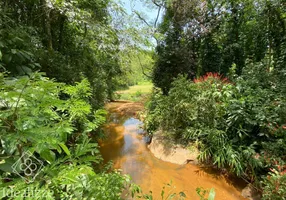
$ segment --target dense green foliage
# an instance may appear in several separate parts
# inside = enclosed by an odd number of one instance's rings
[[[267,177],[267,178],[264,179],[263,183],[264,185],[263,200],[284,200],[286,197],[286,181],[285,168],[281,168],[281,167],[282,166],[278,165],[277,169],[271,169],[271,171]]]
[[[194,141],[198,144],[200,151],[199,159],[203,162],[211,164],[221,169],[225,169],[251,182],[257,183],[263,190],[263,199],[281,199],[285,194],[285,177],[284,172],[286,165],[286,97],[285,92],[286,46],[286,4],[279,0],[267,1],[246,0],[236,1],[208,1],[200,0],[196,1],[175,0],[165,2],[165,13],[159,30],[163,36],[157,47],[157,58],[153,74],[153,83],[159,88],[155,89],[148,105],[148,111],[145,123],[146,129],[152,135],[159,129],[163,129],[166,134],[181,143],[187,144]],[[269,179],[264,178],[270,173]]]
[[[286,31],[285,26],[285,2],[278,0],[269,0],[265,1],[253,0],[233,0],[229,1],[221,0],[197,0],[193,1],[183,0],[171,0],[165,4],[165,13],[162,22],[159,27],[159,31],[163,37],[159,42],[157,49],[158,58],[154,69],[153,78],[155,85],[163,90],[166,95],[171,86],[172,79],[176,78],[181,73],[187,74],[189,78],[193,78],[197,76],[203,75],[207,72],[218,72],[226,75],[234,63],[236,67],[236,73],[240,76],[244,67],[251,62],[253,63],[261,61],[266,57],[268,67],[272,66],[277,67],[284,67],[285,59]]]
[[[97,143],[91,142],[92,136],[98,137],[98,128],[105,120],[105,112],[101,110],[93,112],[88,100],[91,95],[91,90],[89,82],[85,79],[74,86],[66,85],[62,83],[57,83],[44,77],[40,74],[33,74],[29,77],[26,76],[18,79],[6,78],[1,73],[1,106],[0,119],[1,131],[1,163],[0,167],[1,171],[1,198],[13,198],[24,199],[26,195],[32,199],[65,199],[69,198],[78,199],[97,197],[103,199],[120,199],[122,191],[129,179],[117,173],[107,173],[100,169],[101,157],[99,152]],[[37,171],[19,170],[20,165],[14,165],[18,162],[29,158],[24,157],[27,151],[34,156],[33,162]]]
[[[238,175],[252,181],[258,180],[261,175],[266,175],[270,168],[276,168],[279,166],[285,166],[286,137],[286,97],[284,91],[285,83],[280,83],[274,72],[267,72],[264,64],[257,64],[257,66],[246,67],[243,71],[243,75],[236,79],[234,84],[213,74],[209,74],[203,78],[194,80],[194,82],[188,80],[183,76],[174,81],[167,97],[160,92],[155,92],[149,105],[149,112],[146,119],[146,126],[148,131],[152,133],[159,128],[164,130],[173,138],[182,143],[198,142],[201,153],[199,157],[201,161],[214,164],[220,169],[225,168]],[[265,76],[261,77],[261,76],[265,70]]]
[[[1,42],[0,44],[2,57],[1,68],[9,71],[13,75],[21,75],[29,73],[32,70],[40,70],[46,73],[48,77],[55,78],[59,81],[71,84],[81,80],[83,75],[89,80],[92,91],[92,95],[91,102],[96,108],[100,107],[107,98],[112,98],[112,92],[115,90],[116,82],[115,76],[121,73],[120,66],[118,62],[119,42],[115,31],[110,25],[110,17],[107,10],[110,1],[92,0],[94,1],[64,1],[58,0],[10,1],[2,0],[0,3],[0,22],[1,29],[0,34]]]
[[[162,129],[173,139],[184,144],[196,142],[201,152],[200,160],[235,174],[259,185],[263,190],[263,199],[280,199],[286,196],[285,177],[286,161],[286,3],[281,0],[212,0],[154,0],[147,5],[158,10],[157,18],[153,21],[147,20],[142,12],[134,11],[130,17],[119,4],[111,0],[0,0],[0,156],[1,198],[8,199],[81,199],[120,199],[130,195],[138,198],[153,199],[152,194],[144,194],[138,186],[130,184],[130,178],[110,169],[109,165],[104,166],[98,148],[97,139],[101,137],[101,126],[105,121],[105,111],[100,109],[106,101],[114,99],[114,91],[152,78],[155,87],[149,103],[145,125],[148,132],[153,135],[157,130]],[[163,189],[162,200],[175,197],[184,198],[184,194],[165,194]],[[136,91],[132,99],[142,97],[142,91]],[[203,199],[207,192],[198,189],[199,196]],[[155,55],[152,49],[155,41],[157,45]],[[162,21],[158,19],[164,10]]]
[[[105,122],[105,111],[100,109],[104,105],[105,101],[113,98],[113,92],[122,85],[122,80],[129,76],[129,85],[144,78],[138,72],[151,63],[151,53],[143,53],[142,65],[134,61],[137,55],[133,52],[133,58],[123,57],[122,44],[120,38],[121,30],[112,24],[112,13],[121,9],[113,1],[93,0],[66,1],[62,0],[0,0],[0,128],[1,154],[0,169],[1,181],[0,186],[2,199],[119,199],[123,198],[123,190],[130,188],[130,178],[110,169],[109,165],[103,165],[97,141],[101,134],[100,126]],[[132,67],[127,67],[123,62],[133,62]],[[136,78],[130,76],[132,70],[137,72]],[[129,195],[128,189],[124,194]]]
[[[285,138],[285,125],[286,118],[285,95],[269,88],[261,88],[260,85],[255,86],[253,83],[259,84],[259,79],[252,80],[246,75],[241,76],[234,85],[212,74],[193,82],[189,81],[185,78],[180,78],[174,82],[168,96],[157,93],[149,106],[151,110],[146,124],[150,132],[159,127],[168,131],[171,136],[184,142],[194,141],[198,140],[201,144],[201,154],[200,158],[205,161],[211,160],[221,168],[228,167],[239,175],[256,176],[256,172],[260,172],[269,167],[270,161],[266,162],[269,158],[276,160],[282,159],[286,146],[284,142]],[[274,146],[280,149],[270,149]],[[270,73],[268,79],[272,78]],[[259,72],[265,69],[260,69]],[[242,151],[245,155],[241,154]]]

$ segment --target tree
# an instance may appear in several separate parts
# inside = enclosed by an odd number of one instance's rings
[[[4,58],[1,63],[2,67],[11,72],[10,76],[16,76],[39,69],[47,74],[48,77],[55,78],[59,81],[71,84],[80,81],[83,77],[87,77],[91,84],[93,95],[91,99],[95,107],[99,107],[103,105],[104,101],[111,98],[116,85],[115,76],[120,75],[121,71],[119,63],[119,40],[116,32],[110,25],[111,18],[108,11],[110,1],[93,0],[89,1],[85,0],[75,1],[39,0],[33,1],[15,1],[1,0],[1,6],[4,13],[1,16],[4,22],[1,31],[1,38],[6,38],[6,42],[2,45],[4,49],[2,52]],[[34,67],[34,63],[39,63],[35,66]],[[9,19],[11,23],[8,24]]]
[[[285,52],[282,50],[285,43],[285,17],[283,17],[285,12],[285,4],[279,1],[258,1],[252,0],[228,1],[214,0],[216,1],[200,0],[195,1],[177,0],[173,0],[167,6],[163,20],[160,25],[159,32],[165,37],[160,40],[157,50],[158,58],[154,69],[153,80],[155,84],[163,90],[166,95],[171,85],[166,83],[170,80],[171,82],[179,74],[187,74],[190,79],[208,72],[218,72],[227,76],[232,65],[236,67],[236,74],[240,75],[247,63],[252,62],[252,63],[262,61],[266,56],[269,60],[269,66],[273,63],[275,68],[281,66],[285,61]],[[165,71],[169,71],[166,75]],[[162,71],[162,76],[159,75]]]

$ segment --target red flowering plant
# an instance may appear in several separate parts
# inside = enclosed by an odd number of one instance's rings
[[[207,72],[205,75],[198,78],[195,78],[194,81],[195,83],[199,83],[203,82],[210,81],[210,83],[229,83],[229,80],[226,78],[225,78],[221,75],[219,73]]]
[[[210,72],[208,72],[204,75],[194,79],[193,81],[198,88],[199,90],[208,91],[212,94],[211,95],[215,97],[216,101],[216,103],[220,104],[226,100],[226,98],[227,98],[231,97],[234,91],[233,89],[234,89],[233,85],[229,80],[229,79],[218,73]]]

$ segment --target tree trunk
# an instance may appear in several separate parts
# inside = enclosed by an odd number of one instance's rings
[[[53,46],[51,30],[51,25],[50,12],[52,8],[52,4],[50,0],[41,0],[41,3],[43,12],[43,16],[44,28],[45,34],[47,38],[47,47],[49,51],[51,51],[53,50]]]
[[[65,16],[61,16],[60,29],[59,38],[58,51],[61,52],[63,44],[63,38],[64,30],[65,18],[66,20]]]

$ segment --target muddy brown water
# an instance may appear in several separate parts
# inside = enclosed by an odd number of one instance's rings
[[[101,152],[106,163],[107,161],[113,160],[115,170],[116,169],[121,169],[123,173],[128,174],[132,177],[132,180],[142,188],[144,193],[148,193],[152,191],[155,198],[153,199],[160,199],[161,190],[165,184],[172,182],[172,186],[165,189],[165,193],[172,192],[178,192],[183,191],[189,200],[193,200],[200,199],[196,193],[196,188],[201,187],[205,189],[214,188],[216,193],[216,200],[237,200],[244,199],[240,194],[244,185],[238,181],[234,181],[228,180],[212,169],[202,167],[190,164],[184,165],[179,165],[166,162],[156,158],[149,150],[146,144],[146,140],[142,134],[144,132],[140,127],[143,123],[135,118],[135,112],[139,110],[137,104],[133,110],[134,105],[132,103],[120,102],[114,102],[107,105],[106,107],[109,111],[109,121],[105,128],[105,133],[108,139],[101,142]]]

